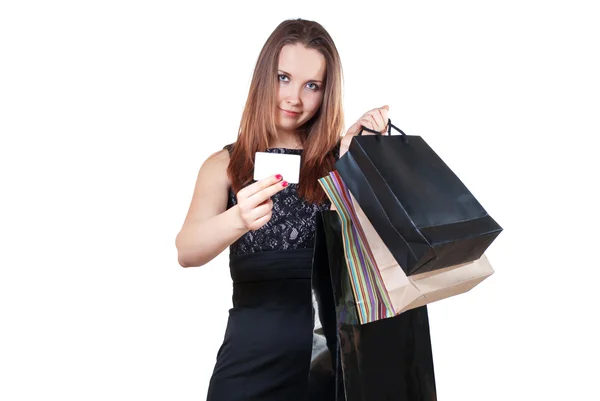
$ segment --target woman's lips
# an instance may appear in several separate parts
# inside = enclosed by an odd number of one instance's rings
[[[287,116],[294,117],[298,116],[302,113],[298,112],[295,112],[283,109],[281,109],[283,113]]]

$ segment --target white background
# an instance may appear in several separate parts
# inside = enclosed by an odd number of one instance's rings
[[[409,134],[424,136],[505,230],[487,252],[497,273],[470,293],[429,306],[438,400],[598,399],[596,378],[598,370],[598,201],[598,150],[600,98],[599,24],[591,1],[542,1],[364,2],[354,5],[321,1],[215,3],[207,5],[197,1],[4,1],[0,4],[0,326],[0,400],[203,400],[232,299],[226,252],[205,267],[184,269],[178,265],[174,240],[187,211],[199,166],[210,155],[235,139],[255,60],[268,35],[283,19],[299,17],[320,21],[332,35],[344,61],[346,127],[368,110],[388,103],[392,121]]]

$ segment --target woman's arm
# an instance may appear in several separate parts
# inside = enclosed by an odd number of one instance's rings
[[[183,267],[201,266],[212,260],[230,245],[248,231],[239,214],[237,205],[227,210],[227,203],[230,184],[226,171],[229,161],[229,154],[228,150],[222,150],[209,157],[200,168],[190,206],[182,227],[176,238],[176,245],[178,253],[178,262]]]

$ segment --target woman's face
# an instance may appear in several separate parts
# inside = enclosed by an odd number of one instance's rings
[[[280,53],[278,67],[278,90],[276,116],[275,122],[278,130],[292,132],[312,118],[318,110],[322,102],[323,96],[323,87],[325,78],[326,64],[324,56],[316,50],[307,48],[300,44],[284,46]]]

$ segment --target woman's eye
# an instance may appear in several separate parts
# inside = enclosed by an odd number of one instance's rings
[[[289,78],[285,75],[281,74],[278,75],[280,81],[287,81],[288,79]]]
[[[307,83],[307,87],[312,90],[318,90],[319,88],[317,84],[313,83],[309,83],[308,85]]]

